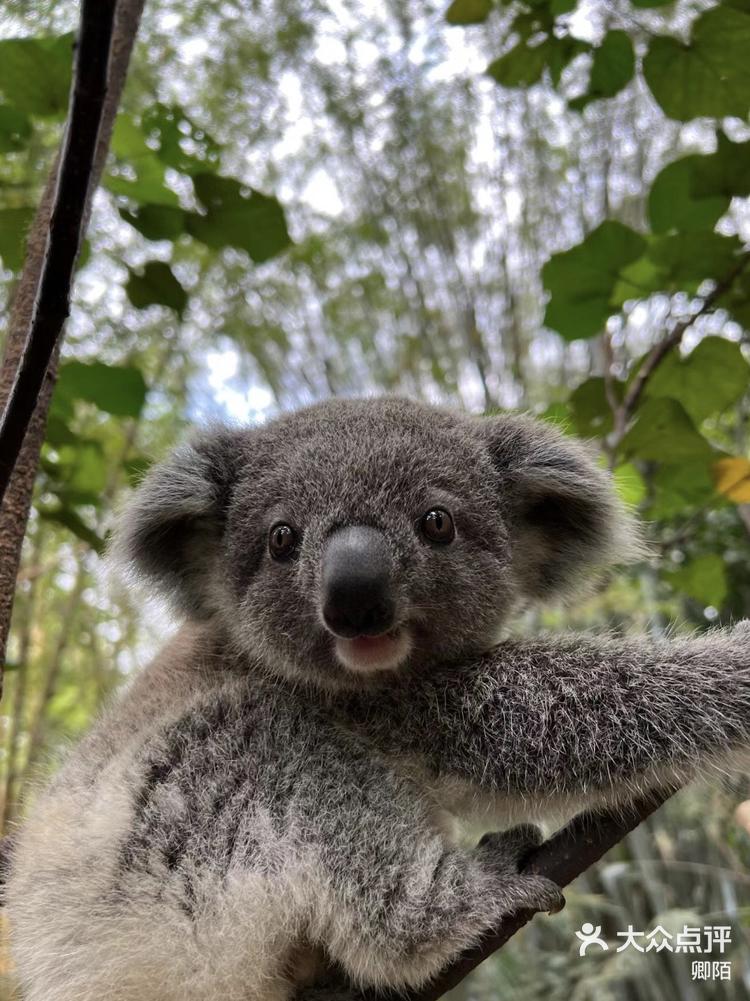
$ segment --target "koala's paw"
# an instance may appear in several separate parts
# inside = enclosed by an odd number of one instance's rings
[[[522,824],[501,832],[489,832],[482,837],[477,846],[478,852],[492,859],[498,871],[510,875],[518,874],[533,851],[542,844],[544,837],[540,828],[531,824]]]
[[[549,878],[535,873],[523,871],[523,867],[529,856],[543,841],[542,831],[534,825],[520,825],[503,832],[492,832],[484,835],[477,846],[476,851],[501,879],[499,887],[503,910],[508,912],[524,909],[556,913],[563,909],[565,901],[561,888]]]

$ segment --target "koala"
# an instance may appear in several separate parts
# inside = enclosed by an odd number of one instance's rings
[[[165,648],[106,712],[39,796],[16,836],[6,891],[14,953],[26,1001],[279,1001],[355,997],[357,989],[418,989],[512,911],[555,911],[563,904],[559,887],[522,866],[540,834],[528,821],[597,804],[620,804],[638,793],[725,771],[745,760],[750,732],[750,629],[745,625],[664,643],[587,635],[513,640],[504,631],[512,614],[531,603],[569,596],[617,561],[639,557],[637,529],[587,447],[540,422],[522,416],[471,416],[400,398],[328,401],[251,428],[205,430],[148,473],[122,518],[112,552],[135,576],[168,597],[183,624]],[[455,819],[518,825],[468,848],[456,835]],[[339,985],[314,983],[322,966],[341,973]]]

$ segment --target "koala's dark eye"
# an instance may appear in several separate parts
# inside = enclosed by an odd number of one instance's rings
[[[427,512],[421,520],[421,531],[430,542],[445,544],[452,542],[455,537],[455,529],[452,517],[447,510],[440,508],[434,508]]]
[[[296,547],[297,541],[297,533],[289,525],[281,523],[273,526],[270,531],[269,536],[269,552],[274,559],[283,559],[291,555]]]

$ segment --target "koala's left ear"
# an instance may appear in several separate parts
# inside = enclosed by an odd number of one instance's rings
[[[618,562],[631,562],[644,556],[639,527],[618,498],[610,475],[597,465],[592,451],[583,443],[567,436],[545,422],[522,416],[503,416],[479,418],[479,425],[496,469],[503,513],[511,528],[512,566],[521,594],[530,599],[547,599],[560,596],[596,579],[596,571]]]
[[[221,427],[202,432],[175,449],[167,459],[150,470],[125,509],[116,528],[110,548],[110,558],[129,575],[144,579],[172,600],[180,610],[195,618],[207,618],[217,610],[223,585],[221,569],[222,537],[229,497],[236,478],[240,432]]]

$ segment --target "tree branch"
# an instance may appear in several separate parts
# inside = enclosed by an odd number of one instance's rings
[[[43,265],[39,278],[36,298],[23,354],[0,424],[0,504],[3,498],[22,445],[51,358],[69,312],[69,298],[73,274],[81,243],[94,159],[103,113],[116,0],[83,0],[68,118],[63,140]]]
[[[0,665],[3,663],[20,555],[57,367],[61,328],[68,310],[69,290],[81,235],[88,221],[91,199],[105,164],[111,132],[125,80],[144,0],[118,0],[111,38],[103,26],[110,23],[115,0],[85,0],[82,11],[82,29],[75,70],[69,122],[62,147],[48,178],[29,236],[26,260],[14,294],[0,376],[0,406],[7,405],[0,455],[3,484],[14,469],[0,508]],[[39,332],[24,390],[17,389],[20,370],[28,358],[31,335],[38,325]],[[97,96],[96,87],[102,84],[102,65],[109,50],[109,75]],[[76,147],[78,162],[68,174],[65,163]],[[78,111],[83,120],[73,129],[73,111]],[[24,443],[18,452],[19,433]],[[16,400],[11,414],[9,400]],[[100,111],[94,113],[100,99]]]
[[[725,278],[717,282],[712,290],[704,298],[698,311],[680,323],[665,337],[654,345],[643,361],[628,389],[621,404],[614,410],[614,430],[613,443],[610,445],[613,455],[625,435],[629,420],[633,416],[647,384],[656,370],[673,348],[679,346],[686,331],[700,318],[713,309],[717,302],[729,289],[735,280],[747,266],[750,261],[750,255],[744,254],[736,265]]]

